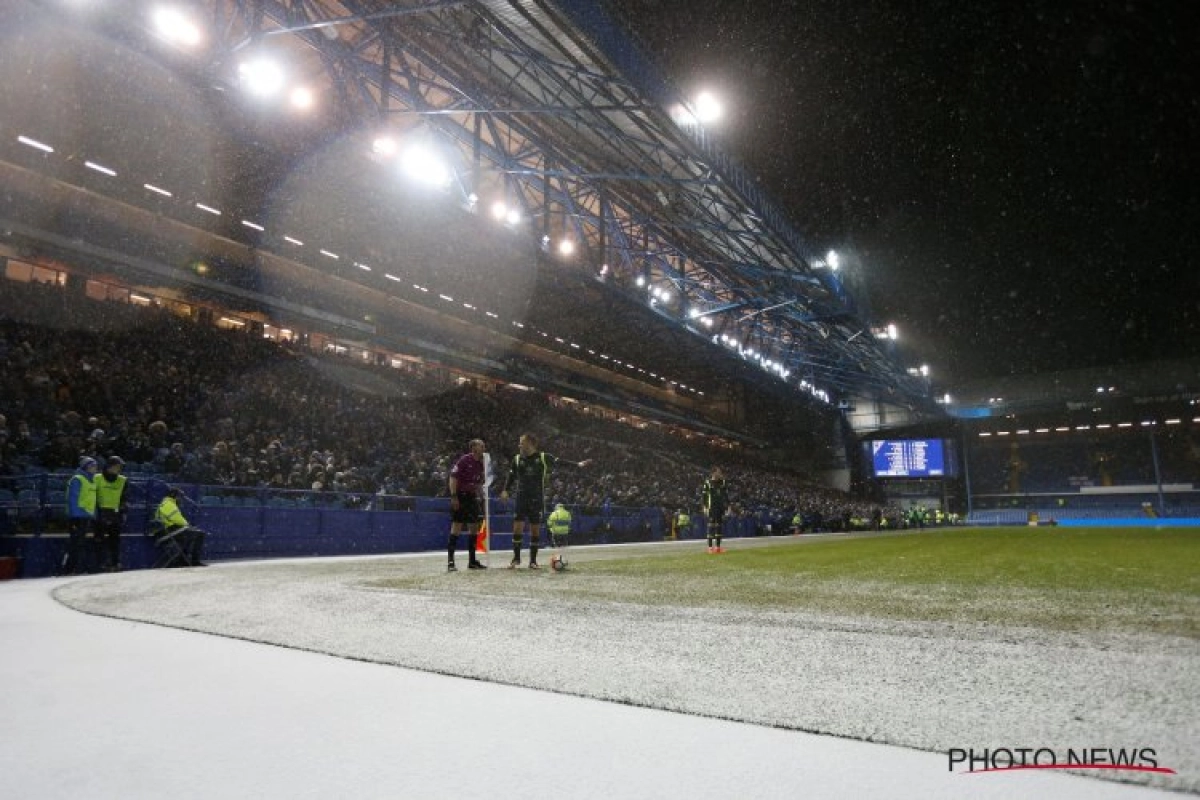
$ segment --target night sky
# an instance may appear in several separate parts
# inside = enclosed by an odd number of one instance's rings
[[[1200,55],[1200,11],[1190,4],[1169,2],[921,3],[869,1],[717,2],[710,0],[612,0],[624,25],[634,30],[672,82],[687,94],[709,86],[724,96],[729,109],[716,134],[726,150],[752,174],[814,245],[852,251],[875,319],[900,325],[904,360],[931,364],[936,388],[978,378],[1200,355]]]

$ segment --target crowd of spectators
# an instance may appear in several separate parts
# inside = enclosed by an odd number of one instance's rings
[[[472,437],[483,437],[499,466],[514,454],[520,432],[537,432],[547,450],[570,461],[592,460],[587,469],[561,468],[554,473],[547,499],[595,510],[635,507],[696,511],[700,485],[713,464],[721,464],[728,478],[734,513],[781,523],[799,511],[827,522],[871,517],[875,509],[835,491],[816,488],[801,459],[788,470],[756,467],[752,454],[687,439],[676,430],[610,419],[550,394],[475,382],[434,369],[402,370],[325,355],[237,330],[218,330],[159,308],[87,300],[58,287],[5,282],[0,309],[0,475],[73,467],[82,455],[119,457],[167,480],[204,485],[437,497],[446,493],[447,470]],[[371,376],[370,380],[346,380],[347,370]]]

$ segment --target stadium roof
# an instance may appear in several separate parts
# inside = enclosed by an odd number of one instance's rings
[[[681,95],[662,79],[638,46],[598,3],[581,0],[205,0],[184,11],[204,33],[199,46],[175,42],[172,64],[214,85],[236,86],[238,63],[261,52],[281,55],[303,66],[291,72],[308,76],[313,91],[325,99],[329,126],[423,141],[447,159],[451,185],[485,211],[498,201],[518,212],[549,250],[568,238],[577,248],[568,263],[623,288],[655,311],[794,385],[838,395],[862,394],[929,408],[926,382],[908,373],[879,340],[834,271],[744,172],[716,147]],[[141,4],[117,3],[129,11],[98,20],[107,30],[131,38],[155,29]],[[670,291],[659,300],[648,293]]]

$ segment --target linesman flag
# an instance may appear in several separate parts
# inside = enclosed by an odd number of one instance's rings
[[[486,518],[481,524],[477,535],[476,550],[484,553],[488,552],[488,526]]]

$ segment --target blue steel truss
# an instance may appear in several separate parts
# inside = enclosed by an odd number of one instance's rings
[[[571,237],[582,250],[574,262],[596,275],[605,264],[608,281],[634,288],[638,277],[651,285],[672,286],[677,302],[658,304],[656,311],[728,352],[770,359],[787,371],[789,383],[820,387],[833,395],[868,395],[930,408],[926,383],[909,375],[888,347],[870,334],[870,322],[808,241],[691,116],[687,104],[600,3],[587,0],[210,0],[202,3],[219,38],[211,62],[225,64],[236,51],[283,38],[301,43],[327,78],[347,126],[424,128],[458,153],[457,181],[465,195],[503,196],[535,224],[536,236]],[[697,323],[704,315],[721,319],[710,329]],[[719,333],[736,345],[720,345]]]

